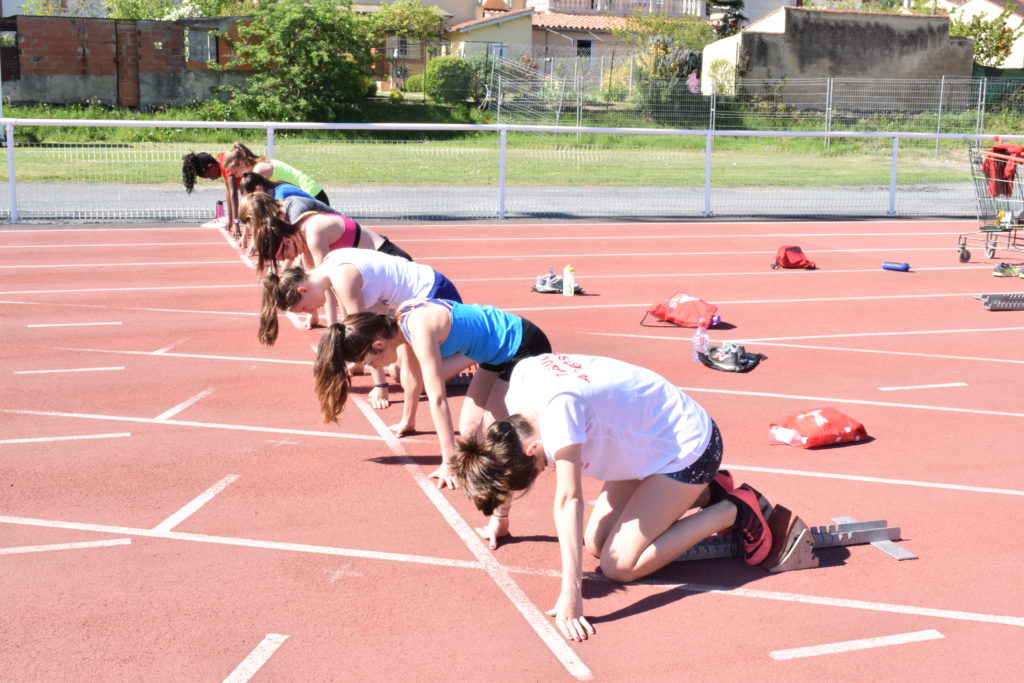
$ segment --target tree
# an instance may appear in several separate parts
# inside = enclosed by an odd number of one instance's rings
[[[998,67],[1005,61],[1013,47],[1014,42],[1024,33],[1024,22],[1014,28],[1010,27],[1008,21],[1013,15],[1014,5],[1008,0],[1002,12],[992,19],[977,14],[968,20],[962,19],[959,12],[950,17],[949,34],[955,36],[974,37],[974,61],[983,66]]]
[[[232,41],[234,59],[228,68],[247,67],[253,70],[243,86],[226,86],[232,102],[243,114],[271,120],[333,121],[345,110],[345,104],[365,96],[370,84],[368,70],[371,60],[372,37],[367,20],[352,11],[351,0],[279,0],[264,4],[253,16],[252,23],[238,26],[238,41]]]
[[[114,19],[137,20],[162,20],[175,6],[174,0],[105,0],[109,18]]]
[[[387,4],[382,4],[379,11],[371,15],[370,21],[373,33],[379,39],[392,35],[415,40],[439,40],[442,35],[443,19],[437,6],[423,4],[420,0],[398,0]]]
[[[718,37],[727,37],[738,33],[743,23],[747,21],[747,17],[743,14],[744,0],[707,0],[707,12],[709,16],[720,14],[721,16],[715,25],[715,31]]]

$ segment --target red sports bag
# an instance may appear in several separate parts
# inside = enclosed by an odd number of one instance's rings
[[[799,246],[792,245],[784,246],[778,248],[776,259],[771,265],[772,269],[784,268],[791,269],[816,269],[815,263],[809,260]]]
[[[701,319],[705,319],[705,326],[709,328],[718,320],[712,320],[718,309],[716,305],[691,296],[684,292],[678,292],[671,298],[653,305],[645,314],[640,325],[651,326],[655,325],[645,325],[646,317],[650,315],[663,322],[686,327],[697,327]]]
[[[771,424],[769,431],[771,437],[775,441],[798,447],[809,448],[864,440],[868,436],[862,424],[833,408],[826,407],[793,414],[776,423]]]

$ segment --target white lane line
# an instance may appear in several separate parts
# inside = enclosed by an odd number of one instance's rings
[[[1024,360],[1017,360],[1000,358],[989,356],[981,357],[913,352],[883,350],[848,347],[813,345],[772,342],[757,342],[763,346],[845,352],[902,356],[969,361],[980,361],[988,363],[1019,364],[1024,364]]]
[[[767,270],[763,271],[748,271],[696,273],[692,271],[673,273],[659,273],[595,274],[587,273],[585,281],[611,279],[670,278],[739,277],[773,275],[776,271]],[[526,278],[520,275],[511,277],[458,278],[458,283],[473,282],[523,282]],[[990,265],[968,266],[928,267],[914,268],[914,272],[960,270],[988,270]],[[882,272],[880,268],[864,268],[862,269],[830,269],[826,273],[835,274],[866,273]],[[429,263],[431,258],[417,256],[425,263]]]
[[[100,541],[80,542],[30,546],[12,547],[0,548],[0,555],[10,555],[43,552],[82,549],[128,545],[132,542],[130,538],[122,538]]]
[[[965,387],[969,385],[964,382],[953,382],[949,383],[934,384],[920,385],[897,386],[885,387],[879,387],[879,391],[894,391],[920,389],[940,388],[961,387]]]
[[[38,443],[79,440],[130,437],[132,433],[108,433],[104,434],[85,435],[65,436],[28,438],[0,440],[0,444]]]
[[[0,516],[0,524],[4,523],[37,527],[70,529],[110,534],[116,534],[239,547],[332,556],[338,556],[371,560],[388,561],[468,569],[480,569],[480,564],[475,561],[336,547],[220,536],[172,531],[159,531],[151,529],[81,523],[56,520],[46,520],[8,516]]]
[[[216,483],[154,528],[154,531],[170,531],[198,510],[224,489],[239,478],[239,475],[228,475]]]
[[[210,290],[211,284],[198,285],[153,286],[143,287],[90,288],[80,289],[34,290],[10,290],[0,291],[2,295],[17,294],[41,294],[74,293],[122,292],[191,290],[196,289]],[[251,282],[247,284],[218,284],[217,289],[232,288],[252,288],[259,283]]]
[[[202,354],[171,353],[161,350],[155,352],[89,348],[57,347],[58,350],[116,354],[166,357],[171,358],[185,358],[215,360],[226,360],[263,363],[303,365],[311,367],[314,362],[309,360],[294,360],[270,358],[242,357]]]
[[[100,326],[121,325],[121,322],[89,322],[87,323],[60,323],[38,324],[29,324],[25,327],[32,328],[68,327],[89,326]]]
[[[622,240],[622,234],[614,235],[576,235],[529,237],[510,235],[506,237],[500,236],[478,237],[446,237],[434,239],[401,237],[402,243],[420,243],[433,244],[449,242],[480,242],[513,241],[518,243],[534,241],[587,240]],[[873,236],[888,237],[950,236],[962,234],[957,232],[922,232],[866,233],[853,232],[849,233],[776,233],[728,234],[728,239],[763,238],[786,238],[799,239],[837,237],[842,238],[853,237],[857,238]],[[723,238],[723,234],[689,234],[681,233],[657,235],[629,235],[629,241],[648,239],[700,239],[704,238],[718,240]]]
[[[270,427],[172,420],[157,420],[150,418],[143,418],[123,416],[52,411],[44,411],[9,409],[0,409],[3,413],[102,420],[125,422],[219,429],[238,431],[248,431],[262,433],[298,435],[363,440],[379,442],[381,437],[375,435],[369,435]],[[426,440],[406,439],[414,443],[430,443]]]
[[[240,260],[251,269],[255,270],[255,263],[246,255],[246,250],[242,249],[224,227],[218,227],[217,230],[228,244],[237,251],[237,254]]]
[[[760,392],[692,387],[677,387],[685,392],[702,393],[715,393],[744,396],[808,400],[818,402],[833,402],[857,405],[868,405],[885,407],[906,408],[967,414],[974,414],[1009,417],[1024,417],[1024,413],[978,409],[963,408],[917,404],[841,398],[804,395],[796,395],[767,392]]]
[[[47,248],[67,249],[72,248],[111,248],[134,247],[150,247],[157,246],[161,247],[192,246],[203,246],[220,244],[216,241],[210,241],[206,242],[184,242],[176,243],[172,242],[150,243],[109,243],[79,244],[70,245],[66,244],[54,244],[50,243],[42,244],[16,245],[0,245],[0,249],[24,249]]]
[[[183,338],[183,339],[173,342],[170,344],[152,352],[153,355],[161,355],[165,354],[174,348],[182,344],[191,338]]]
[[[36,265],[2,265],[0,269],[47,269],[70,268],[99,268],[122,267],[185,266],[200,265],[204,266],[229,264],[234,265],[236,261],[180,261],[158,262],[129,262],[121,263],[117,262],[99,263],[44,264]]]
[[[220,545],[385,561],[390,561],[456,568],[480,570],[484,568],[480,562],[333,547],[178,532],[159,532],[148,529],[9,516],[0,516],[0,524],[67,529]],[[1024,617],[1001,615],[926,607],[845,599],[810,595],[701,584],[670,582],[649,577],[637,581],[638,584],[668,587],[695,593],[718,593],[726,595],[860,610],[1013,626],[1024,628]],[[533,576],[560,577],[560,571],[551,569],[504,567],[506,572]],[[585,580],[608,581],[602,575],[587,574]],[[436,488],[429,480],[426,485]]]
[[[768,652],[771,658],[777,660],[786,660],[856,651],[888,646],[919,642],[944,638],[943,634],[936,630],[931,629],[888,636],[884,636],[789,649]]]
[[[250,680],[289,636],[281,634],[272,634],[267,634],[264,638],[234,670],[228,677],[224,679],[224,683],[244,683]]]
[[[795,470],[731,464],[722,466],[731,469],[796,476],[886,484],[904,486],[960,491],[975,493],[1024,496],[1024,490],[1005,489],[997,488],[933,482],[843,474]]]
[[[14,374],[18,375],[41,374],[80,372],[115,371],[125,370],[125,366],[110,366],[108,367],[97,367],[81,368],[61,369],[35,370],[15,371]]]
[[[513,579],[508,570],[497,560],[470,526],[459,514],[432,481],[408,455],[403,446],[375,411],[364,400],[356,398],[355,404],[395,455],[404,461],[404,466],[431,502],[476,558],[481,568],[485,570],[567,671],[578,680],[590,680],[594,675],[558,631],[547,616],[531,602],[529,598]]]
[[[210,395],[215,391],[215,387],[211,387],[198,393],[190,398],[167,410],[154,418],[154,421],[160,422],[164,421],[185,410],[204,398]]]
[[[510,259],[546,259],[585,258],[589,259],[602,258],[670,257],[679,256],[697,256],[701,257],[731,255],[775,256],[777,249],[767,250],[725,251],[631,252],[597,253],[578,252],[574,253],[561,252],[550,254],[512,254],[457,256],[432,256],[424,261],[432,261],[499,260],[506,261]],[[891,247],[836,249],[814,249],[812,255],[827,253],[867,253],[871,252],[900,253],[934,251],[949,251],[950,247],[929,247],[895,248]],[[808,271],[818,276],[828,271],[822,270]]]

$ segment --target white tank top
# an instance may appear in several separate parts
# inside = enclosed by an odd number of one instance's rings
[[[435,272],[431,267],[369,249],[343,248],[330,251],[325,257],[321,267],[328,272],[343,264],[351,264],[359,270],[363,281],[361,292],[367,310],[378,313],[394,313],[398,305],[408,299],[429,296],[435,284]]]

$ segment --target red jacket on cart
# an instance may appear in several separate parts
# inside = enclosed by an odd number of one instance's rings
[[[982,165],[982,170],[988,181],[988,194],[993,197],[1004,195],[1008,196],[1012,195],[1017,164],[1024,159],[1024,146],[1005,143],[996,143],[991,150],[992,154],[1001,155],[999,157],[985,156]],[[1011,159],[1001,157],[1015,157]]]

